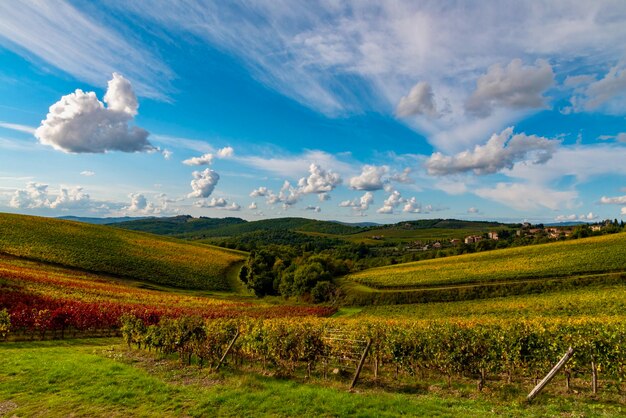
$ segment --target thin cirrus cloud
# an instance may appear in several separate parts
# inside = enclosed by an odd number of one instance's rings
[[[35,56],[76,77],[93,85],[101,85],[103,78],[116,71],[122,71],[134,81],[135,87],[141,96],[165,100],[170,89],[169,81],[173,76],[172,71],[156,56],[148,52],[145,45],[131,43],[129,35],[116,32],[111,27],[78,10],[66,1],[45,2],[28,0],[16,4],[12,2],[0,2],[0,43],[28,58]]]
[[[157,2],[157,6],[138,2],[112,4],[116,11],[149,21],[174,33],[190,34],[218,48],[238,56],[259,81],[304,105],[331,116],[373,110],[387,112],[394,108],[399,116],[407,117],[407,123],[428,136],[428,140],[438,149],[450,152],[474,145],[503,125],[515,123],[525,112],[539,110],[551,106],[544,94],[553,84],[556,67],[563,76],[580,74],[584,70],[605,68],[615,63],[608,60],[624,55],[621,46],[626,40],[626,32],[620,20],[609,18],[624,10],[620,2],[586,2],[554,1],[549,8],[528,7],[526,2],[504,1],[491,5],[489,14],[482,8],[455,8],[453,2],[381,2],[364,0],[344,2],[340,4],[284,1],[224,4],[212,1],[195,2]],[[621,82],[621,73],[609,74],[607,85]],[[372,91],[366,98],[360,91]],[[347,77],[354,81],[349,85],[344,82]],[[580,50],[592,51],[581,56]],[[550,56],[550,63],[541,60]]]
[[[544,208],[553,210],[557,210],[565,207],[570,208],[575,206],[578,193],[573,190],[555,190],[539,184],[519,183],[511,183],[501,182],[492,187],[480,187],[473,192],[480,197],[503,204],[509,207],[520,210],[526,211]]]
[[[6,122],[0,121],[0,128],[2,128],[20,132],[29,134],[33,135],[35,132],[36,128],[34,127],[29,126],[25,125]]]

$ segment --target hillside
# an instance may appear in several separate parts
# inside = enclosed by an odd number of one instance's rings
[[[303,218],[284,218],[268,219],[249,222],[239,218],[193,218],[189,216],[178,216],[169,218],[153,218],[142,220],[123,222],[115,225],[116,227],[153,233],[176,236],[180,238],[195,239],[218,237],[230,237],[258,231],[293,231],[314,232],[343,235],[361,231],[365,228],[328,221],[321,221]]]
[[[149,217],[131,217],[127,216],[123,217],[106,217],[102,218],[94,217],[65,216],[64,216],[56,218],[58,219],[72,221],[94,224],[100,224],[104,225],[138,220],[146,219]]]
[[[575,282],[579,284],[603,280],[613,282],[622,280],[620,274],[612,276],[608,274],[626,272],[626,232],[583,239],[523,247],[512,248],[395,265],[365,270],[347,276],[341,281],[349,293],[360,294],[359,303],[405,303],[444,300],[458,300],[532,292],[564,286],[563,281]]]
[[[81,269],[92,272],[108,274],[183,288],[214,290],[230,290],[233,286],[230,282],[229,275],[245,258],[245,253],[199,244],[194,244],[169,238],[162,237],[105,226],[80,223],[55,219],[9,214],[0,214],[0,252],[12,255]]]
[[[202,217],[198,218],[194,218],[188,215],[181,215],[181,216],[157,218],[158,217],[137,220],[133,220],[117,223],[114,226],[125,229],[145,232],[162,235],[181,236],[189,234],[193,235],[194,233],[226,227],[232,225],[243,224],[247,222],[240,218],[229,217],[225,218],[208,218]]]

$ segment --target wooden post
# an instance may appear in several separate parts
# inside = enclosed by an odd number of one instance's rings
[[[592,391],[595,396],[597,393],[598,386],[597,383],[597,367],[594,361],[591,362],[592,376]]]
[[[374,377],[377,381],[378,377],[379,365],[379,360],[377,355],[374,359]]]
[[[561,359],[536,387],[531,391],[527,397],[527,401],[531,402],[541,391],[552,379],[564,366],[567,362],[572,356],[574,352],[573,348],[571,346]]]
[[[360,361],[357,368],[353,379],[350,386],[350,390],[353,389],[357,382],[364,363],[366,359],[369,350],[372,344],[372,340],[370,338],[367,343],[366,347],[362,354]]]
[[[220,360],[216,366],[215,368],[216,372],[220,367],[223,362],[231,349],[236,341],[239,335],[239,331],[238,329],[233,339],[230,343],[226,350],[223,354]]]

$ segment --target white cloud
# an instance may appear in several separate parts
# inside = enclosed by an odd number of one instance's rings
[[[364,195],[357,199],[351,200],[342,201],[339,205],[339,207],[350,207],[355,212],[362,216],[363,216],[365,211],[369,210],[370,205],[374,203],[374,196],[372,192],[368,191]]]
[[[220,177],[218,173],[208,168],[202,171],[195,171],[191,174],[194,178],[191,182],[192,192],[188,194],[188,198],[207,198],[210,196],[218,182]]]
[[[308,205],[310,206],[306,206],[305,209],[307,211],[312,211],[317,213],[321,212],[321,210],[320,206],[316,206]]]
[[[626,196],[608,197],[604,196],[600,199],[600,203],[605,204],[611,204],[626,205]]]
[[[132,88],[131,83],[119,74],[114,72],[113,77],[108,83],[108,87],[103,100],[107,105],[109,110],[121,112],[133,116],[137,115],[139,106],[137,98]]]
[[[252,191],[249,196],[252,197],[264,197],[269,195],[271,193],[270,192],[267,187],[263,187],[263,186]]]
[[[537,60],[534,66],[523,66],[521,59],[514,59],[504,68],[499,64],[492,65],[485,74],[478,78],[475,90],[465,103],[465,110],[469,113],[481,117],[490,115],[494,108],[503,107],[518,109],[545,107],[544,91],[554,83],[554,73],[549,63],[544,60]]]
[[[104,100],[108,104],[107,108],[97,98],[95,92],[84,92],[78,88],[74,93],[64,96],[56,103],[52,105],[46,118],[35,132],[36,136],[42,144],[49,145],[60,151],[75,153],[103,153],[109,151],[135,152],[140,151],[152,151],[156,149],[146,140],[149,134],[145,129],[134,126],[128,126],[137,112],[138,104],[129,82],[119,74],[114,73]]]
[[[216,154],[218,158],[226,159],[227,158],[232,158],[234,155],[234,149],[230,146],[219,149]]]
[[[555,221],[559,222],[576,221],[578,220],[583,221],[589,221],[598,219],[598,215],[597,215],[592,212],[588,212],[590,213],[578,215],[574,214],[566,215],[559,215],[555,217]]]
[[[300,188],[292,186],[289,181],[285,180],[278,194],[274,193],[274,192],[263,187],[256,190],[251,193],[251,197],[263,196],[260,194],[255,194],[255,192],[262,193],[266,198],[266,203],[269,205],[275,205],[282,202],[282,206],[285,210],[299,202],[302,195]]]
[[[422,80],[413,86],[407,95],[402,97],[401,98],[396,108],[396,114],[400,117],[404,117],[418,115],[424,115],[433,118],[439,116],[434,99],[434,95],[431,86]]]
[[[622,132],[615,135],[603,135],[597,138],[600,140],[613,140],[617,142],[624,143],[626,143],[626,132]]]
[[[360,174],[360,175],[350,178],[349,184],[352,189],[359,190],[374,191],[383,189],[386,182],[383,178],[389,171],[389,166],[364,165]]]
[[[393,190],[384,202],[382,207],[377,210],[377,213],[384,214],[393,214],[395,208],[396,208],[402,203],[406,201],[405,199],[401,197],[401,193],[397,190]]]
[[[598,219],[598,215],[597,215],[592,212],[588,212],[590,213],[580,215],[579,218],[579,219],[584,220],[593,220]]]
[[[403,208],[403,212],[410,213],[421,213],[423,212],[421,203],[417,201],[418,200],[414,197],[409,198],[411,199],[406,200],[406,202]]]
[[[130,204],[121,208],[122,213],[138,214],[145,215],[158,215],[166,213],[179,213],[179,209],[171,209],[169,203],[174,202],[174,200],[168,199],[167,195],[163,193],[154,196],[154,201],[150,202],[143,193],[130,193],[128,197],[131,199]]]
[[[407,167],[402,172],[393,174],[389,177],[389,181],[397,182],[398,183],[409,184],[414,183],[414,180],[409,176],[412,171],[412,169]]]
[[[214,157],[212,153],[207,153],[199,157],[194,157],[187,159],[183,161],[183,164],[192,166],[196,166],[209,165],[212,163]]]
[[[49,206],[48,191],[48,185],[34,182],[29,182],[25,189],[16,190],[8,205],[14,208],[29,209],[45,207]]]
[[[326,193],[331,191],[342,182],[341,177],[336,173],[324,170],[323,168],[316,164],[312,163],[309,167],[309,176],[301,178],[298,182],[299,192],[303,194],[322,193]]]
[[[212,198],[209,200],[204,199],[198,201],[194,203],[194,206],[201,208],[213,208],[231,211],[238,211],[242,208],[237,203],[233,202],[229,203],[226,199],[219,197],[221,198]]]
[[[249,206],[248,207],[249,210],[257,210],[258,207],[257,206],[256,202],[251,202]]]
[[[73,210],[92,209],[96,203],[91,200],[89,195],[84,192],[82,187],[60,187],[57,195],[53,196],[49,195],[48,185],[34,182],[29,182],[25,189],[19,189],[15,191],[9,203],[10,207],[21,209],[54,209],[64,211]]]
[[[626,207],[622,207],[620,213],[622,215],[626,215]]]
[[[96,173],[94,171],[86,170],[81,172],[80,173],[81,176],[90,177],[95,175]]]
[[[435,207],[431,204],[423,206],[414,196],[409,199],[401,199],[404,203],[403,212],[408,213],[416,213],[429,214],[427,213],[442,211],[448,208],[443,207]]]
[[[318,200],[321,202],[327,201],[331,199],[331,197],[329,193],[323,192],[318,194]]]
[[[587,84],[578,88],[571,100],[572,107],[565,109],[565,113],[572,111],[594,111],[598,109],[603,108],[611,113],[624,114],[624,107],[626,95],[626,67],[623,61],[609,69],[602,79],[598,80],[595,79]],[[623,100],[614,100],[619,98]]]
[[[564,191],[551,189],[539,184],[509,183],[499,182],[493,188],[486,187],[475,189],[475,194],[483,198],[491,200],[519,210],[530,210],[540,208],[547,208],[552,210],[573,207],[578,196],[577,191]]]
[[[50,202],[50,209],[70,210],[74,210],[82,208],[89,208],[92,203],[88,194],[84,193],[82,187],[75,187],[71,188],[61,188],[58,195],[56,196],[55,200]]]
[[[433,154],[425,164],[429,174],[434,175],[446,175],[471,171],[478,175],[495,173],[505,168],[512,168],[516,162],[530,159],[535,164],[543,164],[551,158],[559,143],[559,140],[551,140],[533,135],[529,136],[523,133],[513,135],[513,128],[509,127],[500,133],[492,135],[485,145],[476,145],[473,151],[465,151],[453,156],[447,156],[438,152]]]
[[[467,209],[467,213],[470,214],[476,214],[480,213],[480,211],[479,209],[474,207],[471,207]]]
[[[130,206],[123,209],[133,212],[142,212],[147,208],[148,204],[147,200],[143,194],[139,193],[131,193],[129,196],[131,200]]]
[[[161,152],[165,160],[170,160],[173,154],[173,152],[167,149],[163,149]]]

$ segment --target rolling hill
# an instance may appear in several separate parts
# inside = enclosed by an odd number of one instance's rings
[[[404,303],[443,300],[470,299],[485,293],[497,296],[514,293],[524,293],[557,286],[564,280],[575,280],[579,283],[600,280],[597,275],[602,275],[603,279],[620,280],[626,270],[626,232],[583,239],[499,250],[389,266],[365,270],[347,276],[341,281],[348,292],[370,295],[365,299],[382,303]]]
[[[343,235],[362,231],[364,228],[331,221],[321,221],[303,218],[276,218],[249,222],[239,218],[194,218],[190,216],[179,216],[167,218],[154,218],[118,223],[116,227],[190,239],[196,239],[237,236],[248,233],[262,231],[291,231],[316,232]]]
[[[348,242],[373,244],[377,245],[386,242],[396,243],[419,240],[442,240],[454,238],[462,238],[466,235],[481,234],[493,230],[509,229],[513,226],[496,222],[474,221],[467,221],[452,219],[433,219],[409,221],[385,225],[373,225],[350,224],[333,221],[322,221],[304,218],[276,218],[249,222],[239,218],[194,218],[190,216],[179,216],[167,218],[152,218],[118,223],[113,226],[121,228],[171,236],[187,239],[204,239],[236,237],[261,231],[290,231],[312,236],[343,240]],[[375,240],[371,236],[378,236]]]
[[[11,255],[85,270],[91,272],[107,274],[182,288],[213,290],[232,290],[236,285],[235,281],[236,271],[246,257],[245,253],[194,243],[106,226],[87,224],[48,218],[8,214],[0,214],[0,252]]]

